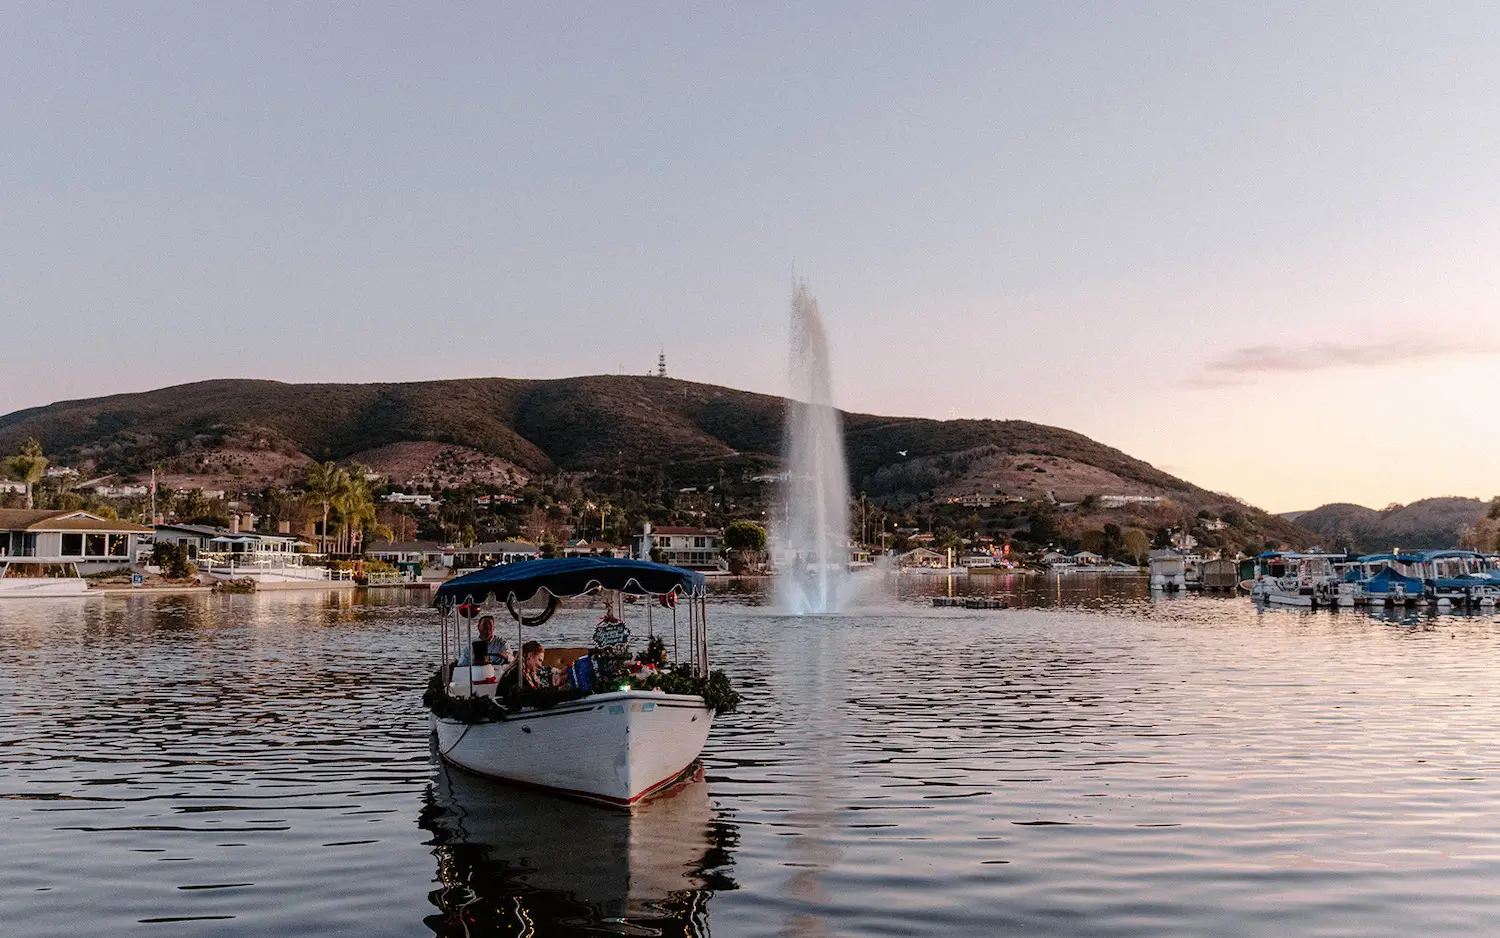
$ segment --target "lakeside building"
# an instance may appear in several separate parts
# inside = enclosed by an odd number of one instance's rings
[[[626,558],[630,555],[626,548],[600,541],[590,541],[583,539],[576,539],[565,543],[563,550],[563,556],[592,556],[616,558]]]
[[[946,568],[948,564],[948,556],[945,552],[941,552],[923,547],[920,547],[895,555],[893,559],[898,568]]]
[[[150,546],[154,532],[148,527],[106,518],[84,511],[0,509],[0,556],[13,562],[19,559],[31,564],[75,564],[80,573],[87,574],[134,564],[139,553]]]
[[[440,503],[438,499],[429,494],[392,492],[384,496],[383,500],[387,503],[409,505],[419,507],[430,507]]]
[[[634,537],[633,556],[646,557],[655,549],[659,562],[688,569],[716,570],[727,569],[727,564],[720,555],[722,546],[722,532],[713,529],[685,526],[667,526],[653,528],[648,525],[645,532]]]
[[[269,534],[241,530],[236,516],[229,527],[189,524],[162,524],[155,527],[155,542],[181,544],[186,547],[189,561],[196,561],[200,556],[215,555],[287,555],[296,554],[301,543],[300,539],[287,533]]]
[[[1097,499],[1097,506],[1103,509],[1118,509],[1130,505],[1159,505],[1165,500],[1160,496],[1126,495],[1100,495]]]
[[[97,485],[91,489],[94,495],[101,498],[111,498],[120,499],[147,496],[150,490],[147,485],[121,485],[117,486]]]
[[[383,542],[372,543],[365,551],[367,557],[404,567],[418,564],[420,568],[433,568],[447,566],[447,558],[452,558],[452,549],[433,541]]]
[[[1026,499],[1021,495],[998,493],[973,493],[949,497],[945,500],[949,504],[957,504],[967,507],[975,507],[986,508],[1005,504],[1024,503]]]
[[[456,572],[481,569],[497,565],[529,561],[540,558],[540,549],[533,543],[521,541],[504,541],[502,542],[481,542],[468,547],[454,549],[452,565]]]

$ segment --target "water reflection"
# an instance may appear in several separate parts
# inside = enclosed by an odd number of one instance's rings
[[[537,935],[594,933],[632,935],[708,936],[708,902],[713,893],[736,888],[729,874],[735,828],[715,814],[701,772],[631,814],[500,784],[448,767],[434,756],[435,782],[427,793],[419,824],[432,834],[438,885],[428,898],[439,911],[423,920],[436,935]]]

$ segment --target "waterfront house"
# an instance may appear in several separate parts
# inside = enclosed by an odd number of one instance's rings
[[[196,562],[200,556],[217,555],[270,555],[283,556],[297,553],[300,540],[289,534],[267,534],[239,529],[238,516],[233,516],[229,527],[191,524],[162,524],[155,527],[155,542],[160,543],[176,543],[186,546],[188,559]]]
[[[540,551],[536,544],[522,541],[504,541],[502,542],[481,542],[468,547],[454,549],[452,564],[456,572],[480,569],[501,564],[507,564],[539,559]]]
[[[894,562],[899,567],[948,567],[948,554],[927,548],[916,548],[894,556]]]
[[[112,520],[84,511],[0,509],[0,555],[10,559],[23,558],[32,563],[57,563],[76,564],[80,573],[87,574],[134,564],[139,553],[151,545],[153,532],[151,528],[116,520]]]
[[[365,553],[367,557],[400,566],[418,565],[422,568],[436,568],[444,565],[445,549],[442,544],[432,541],[412,541],[410,542],[376,542],[366,549]]]
[[[727,565],[720,556],[722,544],[722,532],[716,530],[689,526],[667,526],[652,528],[648,526],[646,532],[634,538],[634,556],[641,557],[654,550],[659,562],[689,569],[727,569]]]
[[[563,548],[563,555],[571,557],[576,556],[593,556],[615,558],[625,558],[629,555],[627,549],[601,541],[591,541],[581,538],[566,542]]]

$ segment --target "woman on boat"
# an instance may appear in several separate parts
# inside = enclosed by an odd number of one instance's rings
[[[552,690],[565,686],[567,682],[566,672],[546,665],[542,663],[544,649],[541,643],[533,640],[525,643],[522,647],[520,662],[511,666],[500,678],[499,692],[506,695],[520,693]]]

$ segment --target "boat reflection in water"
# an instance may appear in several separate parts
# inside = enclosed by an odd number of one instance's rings
[[[678,936],[709,935],[707,901],[714,892],[736,888],[728,873],[734,828],[716,818],[700,768],[670,790],[629,812],[583,803],[474,776],[434,759],[436,776],[419,823],[432,834],[439,886],[429,897],[439,911],[424,920],[437,935],[551,935],[588,933]]]

